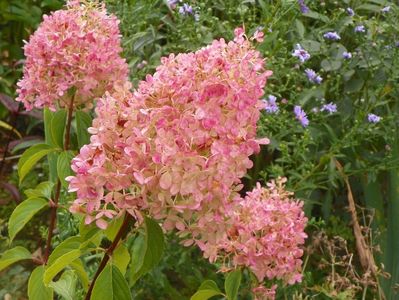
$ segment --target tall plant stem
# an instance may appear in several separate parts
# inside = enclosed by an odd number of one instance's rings
[[[53,202],[51,206],[50,218],[50,222],[49,226],[47,239],[44,257],[44,264],[47,264],[51,249],[51,244],[54,228],[55,230],[57,215],[57,211],[61,190],[61,182],[59,178],[57,180],[56,189]],[[74,93],[71,97],[70,103],[68,109],[66,129],[64,139],[63,150],[65,151],[69,149],[70,137],[70,132],[72,120],[73,110],[73,106],[75,94]]]
[[[129,227],[130,220],[134,219],[132,218],[130,214],[126,212],[123,223],[122,224],[114,239],[112,243],[105,253],[103,258],[97,270],[89,287],[88,291],[86,295],[85,300],[90,300],[90,299],[94,285],[98,277],[106,265],[113,253],[119,242],[126,234]]]

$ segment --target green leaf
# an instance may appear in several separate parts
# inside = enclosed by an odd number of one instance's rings
[[[31,253],[25,248],[20,246],[18,246],[4,252],[1,257],[0,260],[0,271],[4,269],[10,265],[18,261],[22,260],[31,259],[32,257]]]
[[[241,281],[242,274],[240,269],[233,271],[228,274],[225,281],[225,289],[227,297],[228,300],[236,300],[237,298],[239,288]]]
[[[80,149],[83,145],[90,143],[90,135],[87,130],[88,130],[92,123],[92,119],[90,115],[82,111],[77,111],[75,116],[76,118],[77,133],[78,145]]]
[[[126,270],[130,260],[130,255],[127,248],[126,247],[123,243],[120,243],[114,251],[112,255],[112,261],[115,266],[117,266],[120,271],[123,275],[126,273]]]
[[[49,286],[53,288],[55,292],[61,296],[66,300],[72,300],[76,299],[75,295],[76,289],[77,276],[73,270],[66,270],[61,276],[59,280],[56,282],[50,282]]]
[[[62,270],[68,265],[72,263],[72,262],[80,257],[81,253],[80,249],[76,249],[71,251],[64,254],[56,259],[52,264],[47,266],[45,271],[43,280],[46,285],[48,285],[53,278]]]
[[[20,159],[18,163],[18,169],[19,181],[20,185],[21,183],[25,177],[36,163],[42,158],[48,154],[55,151],[56,149],[46,144],[36,144],[25,151]]]
[[[73,236],[68,238],[62,242],[53,250],[48,259],[47,265],[51,265],[60,257],[67,253],[80,248],[81,242],[81,240],[79,236]]]
[[[54,186],[54,183],[49,181],[44,181],[46,182],[42,182],[39,184],[33,189],[28,189],[24,191],[24,192],[28,198],[43,198],[50,199],[51,197],[51,193]]]
[[[63,148],[66,117],[67,113],[64,109],[60,109],[62,110],[58,110],[56,113],[55,112],[52,118],[50,128],[52,140],[56,146],[60,147],[58,148]]]
[[[198,289],[198,291],[189,299],[192,300],[206,300],[214,296],[219,295],[223,295],[222,293],[215,282],[211,280],[205,280]]]
[[[324,59],[321,63],[321,67],[326,71],[334,71],[340,69],[342,62],[340,60],[336,60]]]
[[[45,140],[46,144],[56,147],[56,145],[52,138],[51,131],[51,122],[55,113],[51,112],[48,108],[44,108],[44,122],[45,136]],[[49,171],[49,180],[54,183],[57,179],[57,154],[55,153],[51,153],[48,155]]]
[[[74,156],[73,152],[71,151],[64,151],[59,154],[57,162],[57,173],[59,178],[61,182],[64,187],[67,187],[68,184],[65,179],[67,177],[73,175],[73,173],[71,169],[71,161]]]
[[[128,300],[132,299],[128,285],[125,279],[121,273],[118,268],[112,265],[107,265],[102,272],[101,272],[94,285],[92,295],[90,299],[93,300]]]
[[[29,300],[53,300],[53,289],[44,285],[43,280],[44,268],[43,266],[39,266],[34,269],[29,279],[28,286],[28,294]]]
[[[133,247],[132,255],[131,272],[130,280],[132,285],[143,275],[149,271],[158,264],[162,257],[163,252],[164,248],[164,239],[163,232],[161,228],[158,223],[151,219],[146,217],[144,222],[145,228],[145,233],[144,238],[140,235],[136,239],[135,244]]]
[[[28,198],[28,199],[20,203],[13,211],[9,220],[8,229],[9,234],[10,238],[10,243],[14,239],[16,235],[28,222],[35,214],[48,205],[48,201],[42,198]]]

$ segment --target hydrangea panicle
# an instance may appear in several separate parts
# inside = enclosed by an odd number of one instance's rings
[[[57,105],[63,107],[69,105],[69,99],[68,90],[74,87],[76,91],[74,102],[76,106],[82,105],[90,108],[94,99],[102,96],[104,92],[112,90],[115,82],[127,80],[128,67],[124,59],[119,56],[122,51],[120,44],[120,34],[118,26],[119,22],[116,16],[107,14],[104,5],[94,1],[75,1],[67,2],[66,9],[56,11],[48,16],[43,16],[43,21],[24,48],[26,58],[22,79],[18,83],[18,96],[16,100],[22,102],[27,109],[48,107],[54,111]]]

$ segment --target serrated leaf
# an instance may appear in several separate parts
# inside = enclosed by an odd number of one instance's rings
[[[53,183],[49,181],[39,183],[34,189],[28,189],[24,191],[24,192],[28,198],[43,198],[50,199],[51,197],[51,193],[54,186],[54,183]]]
[[[53,117],[52,118],[50,128],[52,140],[56,146],[60,147],[58,148],[63,148],[64,138],[65,127],[67,112],[63,109],[61,109],[54,113]]]
[[[17,246],[4,252],[1,257],[0,260],[0,271],[4,269],[10,265],[21,260],[31,259],[31,253],[25,248],[21,246]]]
[[[44,285],[43,281],[44,267],[42,266],[37,266],[33,271],[30,276],[28,284],[28,294],[29,300],[53,300],[53,289]]]
[[[8,225],[8,230],[10,238],[10,242],[13,240],[18,232],[23,229],[23,228],[35,214],[48,205],[48,201],[42,198],[28,198],[28,199],[20,203],[13,211],[10,217]]]
[[[124,275],[126,272],[127,267],[130,261],[130,255],[128,250],[124,244],[120,243],[116,248],[113,253],[112,256],[112,263],[116,266],[117,266],[121,273]]]
[[[76,120],[77,132],[78,145],[80,149],[83,145],[90,143],[90,135],[87,130],[90,127],[92,123],[92,119],[90,115],[82,111],[77,111],[75,116]]]
[[[75,295],[76,289],[77,276],[73,270],[65,270],[67,271],[63,272],[59,280],[55,282],[50,282],[49,286],[54,289],[54,291],[64,299],[67,300],[72,300],[76,299]]]
[[[132,285],[143,275],[149,271],[158,264],[162,257],[163,252],[164,248],[164,239],[163,232],[161,228],[158,223],[153,220],[146,217],[144,222],[145,228],[145,233],[144,238],[139,235],[135,242],[132,253],[131,275],[130,277]]]
[[[67,188],[68,184],[65,179],[67,177],[73,175],[73,173],[71,167],[71,160],[73,159],[74,155],[72,151],[64,151],[59,154],[57,161],[57,173],[60,180],[63,186]]]
[[[236,300],[237,298],[238,292],[241,282],[241,276],[242,278],[241,270],[237,270],[233,271],[228,274],[225,281],[225,289],[227,297],[228,300]]]
[[[125,279],[121,273],[118,268],[112,265],[107,265],[100,274],[95,283],[92,291],[91,300],[128,300],[132,299],[128,285]]]
[[[18,163],[18,167],[19,183],[21,183],[25,177],[36,163],[42,158],[48,154],[55,151],[56,149],[46,144],[38,144],[31,147],[24,152],[21,157]]]
[[[43,281],[47,286],[53,278],[62,270],[67,266],[80,257],[81,253],[80,249],[76,249],[66,253],[59,257],[50,265],[50,264],[46,267],[43,278]]]
[[[222,293],[215,282],[211,280],[205,280],[198,289],[198,291],[189,299],[192,300],[206,300],[214,296],[219,295],[223,295]]]

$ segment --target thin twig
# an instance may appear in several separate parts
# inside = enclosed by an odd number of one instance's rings
[[[90,299],[94,285],[98,277],[106,265],[113,253],[119,242],[125,235],[126,234],[129,227],[130,220],[132,220],[133,219],[131,215],[127,212],[126,212],[123,223],[122,224],[114,239],[112,243],[105,253],[101,262],[97,270],[89,287],[88,291],[86,295],[85,300],[90,300]]]

